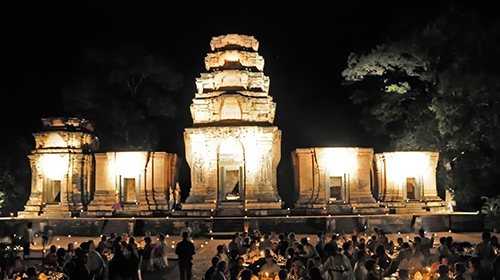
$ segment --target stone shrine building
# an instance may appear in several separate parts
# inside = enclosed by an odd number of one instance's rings
[[[205,66],[208,72],[196,79],[197,91],[191,107],[193,127],[185,129],[184,136],[186,152],[186,159],[191,169],[191,193],[183,205],[182,210],[199,210],[192,213],[200,214],[200,211],[214,211],[219,215],[243,215],[247,211],[257,211],[263,215],[274,209],[281,209],[281,201],[277,192],[276,168],[280,160],[281,131],[273,124],[276,105],[269,94],[269,78],[263,74],[264,60],[258,53],[259,42],[252,36],[229,34],[212,38],[210,44],[212,52],[205,57]]]
[[[374,154],[373,149],[369,148],[354,148],[330,147],[328,148],[318,148],[296,149],[292,154],[295,178],[295,187],[298,198],[295,205],[298,210],[302,209],[306,214],[319,213],[327,214],[354,213],[411,213],[434,212],[449,212],[449,208],[443,200],[437,195],[436,182],[436,170],[439,154],[435,152],[395,152]]]
[[[385,213],[389,210],[380,206],[372,195],[373,148],[340,147],[328,148],[310,148],[296,149],[292,154],[295,178],[295,190],[298,196],[295,206],[299,209],[307,209],[307,214],[316,213]]]
[[[31,186],[31,193],[23,211],[17,214],[21,217],[32,217],[42,215],[60,217],[71,217],[72,213],[82,211],[93,197],[93,171],[94,165],[93,152],[98,146],[98,140],[93,131],[93,124],[85,119],[69,118],[43,118],[42,125],[44,131],[33,134],[35,141],[35,148],[29,156],[32,173]]]
[[[178,180],[179,160],[176,154],[161,152],[135,151],[95,153],[98,146],[98,140],[94,133],[93,125],[89,120],[74,118],[43,118],[42,122],[44,131],[34,134],[36,146],[29,157],[32,171],[32,180],[30,197],[23,211],[18,213],[18,217],[52,217],[97,216],[123,215],[128,216],[149,216],[159,212],[169,211],[173,204],[173,197]],[[113,211],[114,203],[120,203],[121,211]]]

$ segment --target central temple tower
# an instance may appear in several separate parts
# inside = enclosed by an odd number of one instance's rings
[[[186,159],[191,169],[191,190],[189,196],[183,206],[184,210],[197,210],[214,212],[218,215],[234,216],[254,213],[267,214],[270,209],[281,209],[281,201],[277,192],[277,176],[276,171],[280,158],[281,131],[273,124],[276,105],[269,94],[269,78],[263,74],[264,58],[258,54],[259,42],[252,36],[229,34],[212,38],[210,44],[212,52],[205,57],[206,73],[201,73],[201,77],[196,79],[197,92],[190,108],[194,127],[185,129],[184,138],[186,149]]]

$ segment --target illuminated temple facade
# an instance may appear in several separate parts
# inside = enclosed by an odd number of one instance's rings
[[[116,215],[131,216],[171,215],[188,216],[258,216],[296,214],[313,215],[338,214],[377,214],[400,213],[447,212],[451,210],[438,195],[436,185],[436,170],[439,154],[434,152],[397,152],[375,153],[372,148],[349,147],[296,148],[292,154],[295,197],[294,208],[285,210],[277,189],[277,167],[281,158],[281,131],[274,124],[276,105],[269,93],[270,78],[264,75],[264,58],[258,54],[259,42],[252,36],[230,34],[211,38],[211,51],[205,58],[206,72],[196,79],[196,91],[190,107],[193,125],[184,130],[185,156],[190,169],[191,190],[181,206],[178,178],[181,159],[175,154],[159,151],[98,151],[98,141],[91,121],[77,118],[42,118],[43,131],[34,134],[36,145],[29,158],[32,172],[31,195],[19,217],[69,217],[76,216],[99,217]],[[286,191],[292,191],[293,186],[284,186]]]
[[[295,188],[298,198],[295,207],[304,210],[308,213],[370,213],[374,214],[389,213],[447,212],[450,210],[442,199],[437,195],[436,180],[436,170],[439,154],[435,152],[392,152],[375,154],[372,148],[331,147],[327,148],[314,148],[296,149],[292,154],[295,178]]]
[[[43,131],[33,134],[35,138],[35,148],[29,157],[32,172],[31,193],[23,211],[18,213],[18,217],[39,217],[104,216],[109,216],[114,214],[135,216],[142,215],[152,215],[156,211],[166,211],[172,204],[172,197],[178,178],[178,167],[179,161],[177,155],[164,152],[157,152],[137,151],[96,153],[98,146],[98,140],[94,133],[93,124],[87,120],[76,118],[42,118]],[[122,206],[118,212],[113,208],[116,202]]]
[[[206,72],[196,79],[197,90],[191,106],[191,113],[193,121],[193,127],[185,129],[184,136],[186,152],[186,159],[191,169],[191,190],[189,196],[183,206],[184,210],[210,211],[220,215],[231,214],[244,214],[245,209],[258,211],[263,214],[274,209],[281,209],[281,202],[277,192],[276,168],[280,160],[281,132],[273,123],[276,105],[269,93],[269,78],[263,74],[264,59],[258,52],[259,42],[252,36],[230,34],[212,38],[210,44],[212,52],[205,57]]]

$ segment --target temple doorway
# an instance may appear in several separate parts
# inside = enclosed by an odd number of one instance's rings
[[[348,197],[347,192],[348,178],[348,174],[339,175],[341,174],[337,175],[331,175],[327,178],[326,191],[327,200],[331,203],[332,202],[342,202],[346,201]]]
[[[61,180],[58,180],[46,179],[44,183],[44,199],[43,199],[45,204],[59,204],[61,201]]]
[[[406,199],[409,200],[420,200],[421,198],[422,188],[422,184],[423,178],[422,178],[418,176],[416,177],[406,177],[406,179],[404,183],[406,185],[404,185],[406,193]]]
[[[243,201],[244,197],[244,185],[245,181],[244,172],[244,154],[242,145],[237,139],[227,139],[222,141],[219,147],[218,164],[218,200],[221,202],[228,202]]]

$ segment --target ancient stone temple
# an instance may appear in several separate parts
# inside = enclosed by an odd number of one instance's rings
[[[447,212],[449,209],[441,198],[437,195],[436,178],[436,171],[439,155],[437,152],[421,152],[413,151],[401,152],[390,152],[375,154],[377,187],[377,190],[375,194],[382,203],[393,209],[398,213],[406,213],[426,211],[433,212]]]
[[[18,213],[19,217],[41,217],[102,216],[118,215],[131,216],[148,216],[168,211],[179,201],[175,201],[176,194],[181,190],[175,190],[178,181],[179,161],[177,155],[164,152],[134,151],[95,153],[98,145],[97,137],[93,134],[93,125],[89,120],[74,118],[42,118],[43,132],[34,133],[36,147],[29,156],[32,173],[31,195],[23,211]],[[112,207],[118,203],[121,208],[118,212]]]
[[[99,153],[95,154],[96,169],[95,176],[96,177],[94,197],[85,213],[92,216],[106,216],[113,215],[113,205],[118,201],[122,208],[120,214],[132,216],[149,216],[154,214],[154,212],[162,212],[169,211],[175,201],[175,188],[178,181],[179,159],[177,155],[164,152],[132,151],[114,152]]]
[[[295,178],[295,187],[298,198],[295,205],[297,209],[302,209],[308,214],[314,214],[367,213],[385,213],[389,210],[379,205],[372,195],[373,153],[373,148],[341,147],[330,147],[326,148],[304,148],[293,151],[292,156]]]
[[[69,118],[43,118],[42,123],[44,131],[32,134],[35,138],[35,148],[29,156],[32,173],[31,195],[24,210],[17,215],[21,217],[47,216],[64,217],[70,217],[73,212],[81,211],[92,198],[93,180],[93,152],[97,147],[98,141],[93,132],[93,124],[85,119]]]
[[[276,105],[269,94],[269,78],[263,74],[264,60],[258,53],[259,42],[252,36],[230,34],[212,38],[210,44],[212,52],[205,57],[205,65],[208,72],[196,79],[197,90],[191,106],[191,113],[193,121],[193,127],[185,129],[184,136],[186,151],[186,159],[191,169],[191,192],[181,209],[191,210],[215,212],[219,215],[242,215],[247,211],[256,211],[263,215],[273,209],[281,209],[281,201],[277,193],[276,170],[280,157],[281,131],[273,124]]]

